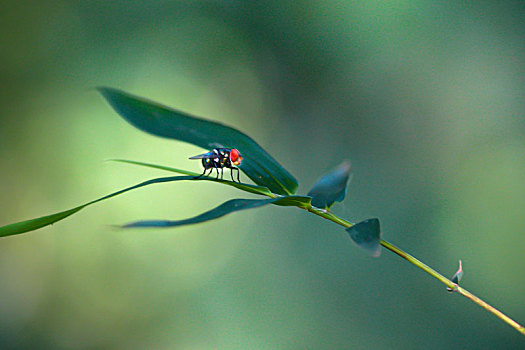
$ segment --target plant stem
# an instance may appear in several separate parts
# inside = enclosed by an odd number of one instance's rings
[[[457,292],[487,310],[508,324],[522,334],[525,335],[525,327],[521,325],[500,311],[465,289],[456,284],[416,258],[394,245],[384,240],[380,240],[380,244],[387,249],[391,251],[440,281],[453,291]],[[314,214],[334,222],[346,228],[353,226],[354,224],[341,218],[340,218],[328,211],[310,206],[302,209],[304,209]]]
[[[525,327],[521,325],[517,322],[500,311],[487,303],[478,297],[474,295],[470,292],[459,286],[456,286],[455,291],[474,302],[475,303],[484,308],[498,317],[522,334],[525,335]]]
[[[384,240],[381,240],[380,243],[382,246],[398,255],[429,274],[437,279],[448,287],[454,290],[456,289],[456,284],[451,281],[430,267],[411,255],[405,252],[401,249],[394,245]]]

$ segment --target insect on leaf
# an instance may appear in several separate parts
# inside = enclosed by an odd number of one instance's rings
[[[200,179],[216,182],[228,185],[250,193],[258,194],[267,196],[272,197],[274,196],[269,189],[265,187],[242,183],[235,182],[227,180],[218,179],[204,176],[199,178]],[[182,174],[195,176],[197,177],[201,175],[194,172],[164,166],[141,162],[136,161],[115,159],[111,161],[113,161],[154,168]]]
[[[339,202],[343,201],[346,195],[347,188],[347,184],[349,180],[351,166],[349,161],[345,161],[330,172],[326,174],[318,180],[308,194],[312,199],[311,204],[317,208],[328,209],[332,206],[335,201]]]
[[[287,195],[294,194],[298,186],[297,180],[259,145],[247,135],[231,127],[215,122],[192,116],[188,114],[127,93],[118,89],[103,87],[98,89],[113,108],[129,123],[141,130],[157,136],[174,139],[190,143],[209,150],[220,147],[238,149],[243,156],[243,160],[239,168],[258,185],[266,187],[276,194]]]
[[[346,229],[353,241],[359,246],[369,252],[372,256],[377,257],[381,254],[381,247],[380,243],[381,239],[380,234],[380,224],[378,218],[371,218],[358,223]]]

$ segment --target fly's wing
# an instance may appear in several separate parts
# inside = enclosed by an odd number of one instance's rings
[[[208,152],[203,154],[202,154],[191,157],[188,159],[209,159],[218,157],[218,155],[216,153],[212,152]]]

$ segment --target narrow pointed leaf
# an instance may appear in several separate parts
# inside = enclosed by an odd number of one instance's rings
[[[4,237],[23,233],[35,230],[49,225],[66,218],[71,215],[79,211],[85,207],[85,204],[68,210],[38,218],[32,219],[10,224],[0,227],[0,237]]]
[[[247,192],[273,197],[275,196],[269,189],[265,187],[242,183],[235,182],[227,180],[218,179],[211,177],[203,176],[198,179],[204,179],[210,181],[221,183],[234,187]],[[131,164],[164,170],[177,173],[194,176],[200,176],[201,174],[185,170],[142,162],[127,160],[114,159],[113,161]]]
[[[353,241],[359,246],[369,252],[372,256],[377,257],[381,254],[381,247],[380,243],[381,239],[380,235],[380,224],[378,218],[373,218],[358,223],[346,229]]]
[[[123,228],[154,227],[171,227],[180,226],[199,223],[216,219],[233,212],[243,210],[255,208],[269,204],[274,201],[278,200],[277,198],[275,199],[234,199],[226,202],[213,209],[191,218],[187,219],[173,221],[167,220],[148,220],[135,222],[124,225]]]
[[[239,149],[243,157],[243,161],[239,167],[245,174],[257,184],[269,188],[272,192],[283,195],[295,194],[298,185],[297,180],[251,138],[243,133],[231,127],[215,122],[192,116],[156,103],[127,93],[117,89],[104,87],[98,89],[114,109],[126,120],[134,126],[153,135],[179,140],[199,146],[208,150],[221,147]]]
[[[351,166],[349,161],[345,161],[337,167],[319,179],[307,195],[312,197],[312,201],[311,204],[317,208],[328,209],[332,206],[334,202],[341,202],[345,197],[347,189],[347,184],[349,179]]]
[[[90,205],[110,198],[116,196],[134,189],[146,186],[150,184],[184,180],[193,180],[194,176],[175,176],[173,177],[167,177],[152,179],[105,196],[68,210],[53,214],[6,225],[0,227],[0,237],[3,237],[32,231],[52,224],[63,219],[64,219]]]
[[[283,196],[283,197],[264,199],[234,199],[226,202],[213,209],[191,218],[180,220],[149,220],[133,222],[122,226],[124,228],[131,228],[174,227],[200,223],[216,219],[231,213],[242,210],[251,209],[271,204],[286,206],[301,206],[309,202],[310,198],[301,196]]]
[[[64,219],[88,206],[96,203],[116,196],[132,190],[152,184],[186,180],[195,181],[211,181],[224,183],[230,185],[234,184],[230,182],[222,180],[217,180],[213,178],[203,177],[197,179],[192,175],[190,176],[178,176],[157,178],[143,182],[138,184],[113,193],[68,210],[45,216],[6,225],[0,227],[0,237],[2,237],[19,234],[35,230],[47,226]],[[250,189],[249,187],[243,188],[236,185],[235,187],[241,188],[248,192],[259,194],[263,194]]]

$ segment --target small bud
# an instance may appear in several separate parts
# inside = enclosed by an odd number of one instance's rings
[[[462,262],[463,261],[459,260],[459,267],[457,271],[453,276],[451,279],[451,281],[457,285],[459,285],[459,283],[462,278],[464,273],[462,267]],[[454,290],[451,288],[447,287],[447,291],[451,292]]]

